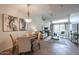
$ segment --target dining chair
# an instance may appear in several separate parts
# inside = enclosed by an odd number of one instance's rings
[[[5,50],[0,53],[0,55],[13,55],[15,53],[16,47],[16,41],[14,40],[12,35],[10,33],[10,37],[12,42],[13,47]]]
[[[18,50],[19,50],[17,43],[17,42],[13,37],[11,33],[10,36],[12,41],[13,47],[12,52],[13,56],[14,54],[18,54]]]
[[[37,38],[32,41],[32,50],[33,52],[39,50],[40,48],[40,46],[41,34],[39,31],[36,36]]]

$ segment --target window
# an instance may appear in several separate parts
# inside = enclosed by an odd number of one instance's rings
[[[60,20],[55,20],[51,22],[53,23],[67,23],[68,21],[68,19],[58,19]]]
[[[65,31],[65,24],[55,24],[53,27],[53,31],[58,34],[61,34],[62,31]]]

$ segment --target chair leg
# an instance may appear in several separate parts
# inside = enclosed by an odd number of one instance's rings
[[[40,50],[40,43],[38,43],[39,48]]]

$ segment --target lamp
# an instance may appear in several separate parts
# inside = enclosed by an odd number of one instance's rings
[[[29,10],[30,4],[27,4],[28,10],[27,14],[28,18],[24,20],[29,23],[30,22],[33,20],[30,18],[30,14]]]

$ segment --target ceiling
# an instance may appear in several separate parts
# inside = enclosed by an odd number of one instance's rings
[[[60,5],[58,4],[31,4],[29,8],[30,8],[30,12],[31,16],[39,15],[52,17],[54,19],[62,18],[66,17],[72,13],[79,12],[79,4],[69,4],[71,5],[67,4]],[[26,4],[1,4],[0,7],[0,9],[4,10],[2,9],[6,10],[5,9],[13,10],[17,10],[18,12],[26,14],[28,10],[27,8],[28,8]]]

